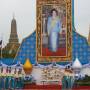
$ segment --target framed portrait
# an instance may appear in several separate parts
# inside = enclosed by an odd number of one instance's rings
[[[36,48],[37,52],[36,53],[37,61],[41,63],[45,62],[49,62],[56,61],[54,62],[70,61],[72,60],[72,4],[71,0],[37,0],[37,21],[36,38]]]

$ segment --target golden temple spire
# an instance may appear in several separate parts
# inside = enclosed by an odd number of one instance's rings
[[[32,71],[33,66],[32,65],[29,59],[27,57],[25,64],[24,63],[23,68],[26,74],[30,74]]]

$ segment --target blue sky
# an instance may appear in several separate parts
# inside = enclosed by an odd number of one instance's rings
[[[4,44],[5,46],[8,42],[9,37],[11,28],[11,21],[13,17],[13,13],[15,13],[15,17],[17,22],[17,28],[19,39],[20,43],[21,42],[23,38],[27,37],[29,35],[35,30],[36,26],[36,0],[0,0],[0,38],[3,38],[4,42]],[[89,28],[90,20],[90,10],[89,12],[90,6],[90,0],[75,0],[75,25],[77,32],[78,32],[86,37],[88,37]]]

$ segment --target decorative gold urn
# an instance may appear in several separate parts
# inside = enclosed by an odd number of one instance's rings
[[[23,68],[26,74],[31,74],[33,66],[32,65],[29,59],[27,57],[25,64],[24,63]]]

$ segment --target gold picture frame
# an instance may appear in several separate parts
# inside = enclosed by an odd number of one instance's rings
[[[71,61],[72,59],[72,0],[37,0],[37,9],[36,13],[37,11],[36,16],[37,17],[36,24],[37,22],[36,28],[37,26],[36,31],[36,60],[40,63],[45,63],[54,61],[56,62]],[[47,23],[46,25],[46,19],[49,15],[48,16],[48,12],[51,12],[49,11],[53,9],[57,9],[60,14],[59,16],[62,17],[66,16],[65,17],[64,21],[61,17],[61,20],[59,21],[62,21],[61,24],[62,22],[61,27],[65,26],[63,27],[67,28],[65,29],[65,33],[66,33],[64,37],[65,39],[65,41],[63,45],[62,43],[62,48],[60,45],[60,50],[59,50],[55,53],[53,52],[52,54],[50,50],[50,53],[49,50],[47,48],[48,36],[46,28],[47,26],[46,27]],[[44,41],[47,44],[43,44]],[[62,42],[59,41],[61,44],[63,41]],[[62,52],[65,54],[60,53]],[[62,34],[59,35],[62,36]],[[65,47],[63,47],[64,44]],[[47,52],[44,51],[48,50],[47,51]],[[65,11],[65,15],[64,13]]]

